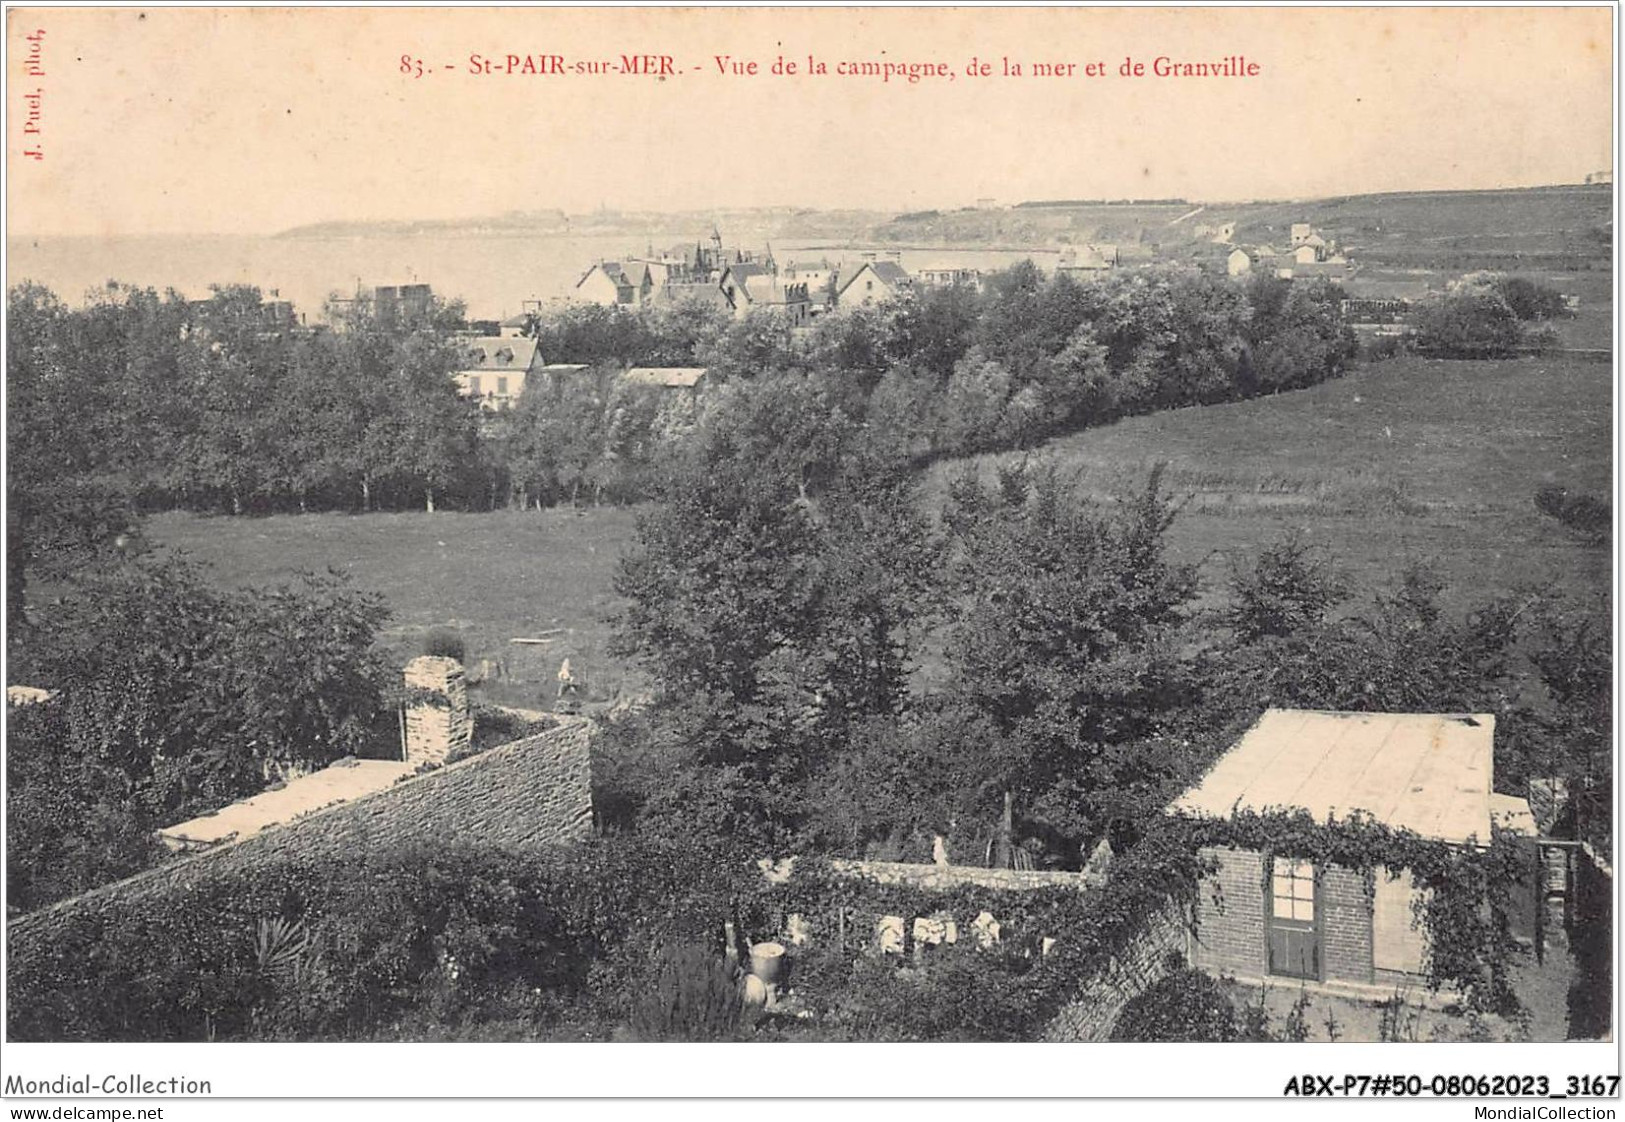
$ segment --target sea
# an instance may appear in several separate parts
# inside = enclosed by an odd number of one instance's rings
[[[472,319],[502,319],[534,307],[568,299],[576,282],[593,263],[689,247],[709,236],[709,230],[678,229],[651,234],[533,235],[451,235],[375,234],[336,237],[147,235],[106,237],[9,237],[7,243],[6,286],[32,281],[44,285],[71,306],[79,306],[111,282],[206,299],[212,285],[253,284],[267,297],[291,301],[310,322],[319,322],[326,299],[382,285],[427,283],[442,297],[462,299]],[[993,271],[1029,257],[1042,267],[1053,263],[1059,250],[838,244],[827,241],[780,241],[754,231],[728,237],[728,243],[759,253],[770,247],[781,268],[793,263],[856,268],[867,254],[894,254],[904,268],[959,267]]]

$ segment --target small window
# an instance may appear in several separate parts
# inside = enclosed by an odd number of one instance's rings
[[[1277,857],[1274,862],[1272,882],[1273,914],[1275,918],[1306,922],[1314,921],[1314,866],[1307,861]]]
[[[470,376],[468,379],[468,387],[469,393],[475,396],[479,395],[481,391],[479,376]]]
[[[498,376],[496,380],[497,382],[496,393],[500,395],[508,393],[508,378],[504,376]]]
[[[873,290],[873,280],[866,280],[866,290],[871,291]]]

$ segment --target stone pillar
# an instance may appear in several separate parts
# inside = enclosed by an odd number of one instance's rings
[[[408,663],[404,672],[404,684],[414,695],[407,701],[405,717],[406,761],[416,765],[442,765],[451,754],[466,751],[472,741],[473,721],[469,706],[464,670],[457,660],[435,656],[421,656]]]

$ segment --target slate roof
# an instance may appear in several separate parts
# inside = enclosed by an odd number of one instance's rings
[[[1428,838],[1457,843],[1473,838],[1487,844],[1491,835],[1494,716],[1484,714],[1359,713],[1269,709],[1199,783],[1169,806],[1171,811],[1191,816],[1225,818],[1237,810],[1305,810],[1318,821],[1345,819],[1358,811],[1392,828],[1407,829]],[[1504,797],[1494,804],[1498,813],[1512,812]]]
[[[527,371],[533,362],[537,348],[537,341],[531,338],[485,336],[454,341],[463,351],[458,373]]]

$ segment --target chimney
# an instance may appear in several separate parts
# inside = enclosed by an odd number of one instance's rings
[[[458,660],[437,656],[419,656],[408,663],[404,671],[404,683],[409,693],[405,714],[405,761],[412,764],[437,766],[445,763],[449,755],[465,751],[472,741],[473,721],[468,701],[464,669]]]

